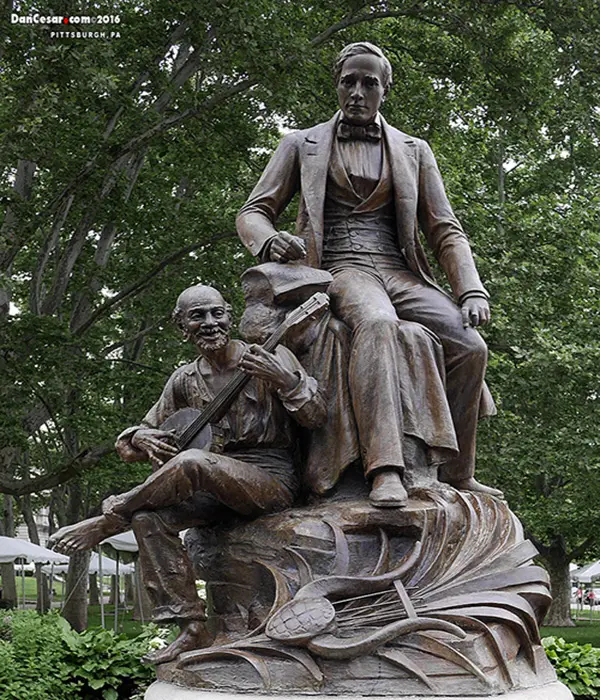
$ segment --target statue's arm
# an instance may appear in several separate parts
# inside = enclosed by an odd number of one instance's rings
[[[277,346],[276,355],[284,366],[295,374],[298,378],[298,382],[295,387],[287,391],[278,390],[277,393],[288,413],[298,424],[311,429],[319,427],[327,421],[327,407],[325,399],[316,379],[308,374],[292,352],[284,346]]]
[[[251,194],[239,213],[236,222],[237,231],[243,243],[254,256],[263,257],[270,240],[277,236],[276,221],[299,188],[300,174],[297,134],[291,133],[283,138]]]
[[[426,142],[420,141],[419,157],[418,210],[419,223],[433,252],[447,276],[453,291],[460,303],[469,296],[479,296],[485,299],[489,296],[481,281],[475,265],[468,239],[448,200],[441,175],[430,147]]]
[[[162,432],[159,428],[166,418],[177,410],[175,384],[180,380],[179,371],[176,371],[170,378],[164,388],[159,399],[147,413],[139,425],[133,426],[126,429],[116,438],[115,448],[120,458],[126,462],[145,461],[149,459],[148,449],[140,449],[140,444],[136,445],[134,439],[142,431],[152,431],[152,435],[157,439]]]

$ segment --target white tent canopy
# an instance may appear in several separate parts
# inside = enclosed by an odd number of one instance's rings
[[[596,561],[583,567],[571,575],[577,581],[583,583],[589,583],[598,578],[600,578],[600,561]]]
[[[30,562],[39,563],[58,563],[56,564],[68,563],[69,557],[32,543],[28,541],[4,536],[0,536],[0,563],[8,563],[13,562],[17,559],[25,559]]]
[[[137,552],[139,548],[133,531],[128,531],[105,539],[101,544],[110,544],[115,550],[130,552]]]
[[[116,561],[104,555],[102,557],[102,571],[103,575],[117,575]],[[99,556],[96,552],[92,552],[90,558],[90,562],[88,570],[89,574],[93,574],[98,573],[100,569],[99,562]],[[134,573],[134,566],[131,564],[127,564],[119,563],[119,575],[126,575]],[[66,565],[54,566],[54,573],[63,573],[67,571],[68,566]],[[44,567],[43,570],[46,573],[50,573],[50,567]]]

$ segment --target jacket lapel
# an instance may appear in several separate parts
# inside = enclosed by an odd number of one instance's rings
[[[419,178],[418,150],[417,143],[415,139],[392,127],[382,118],[383,132],[387,144],[394,188],[394,197],[398,238],[401,249],[411,270],[419,275],[429,283],[441,291],[434,279],[425,254],[419,240],[418,232],[419,228],[418,218]]]
[[[340,113],[338,112],[327,122],[317,125],[305,133],[303,142],[301,146],[301,190],[314,234],[315,245],[318,259],[320,259],[323,237],[324,205],[328,170],[336,124]]]
[[[415,139],[392,127],[382,118],[382,127],[387,147],[392,176],[399,232],[404,237],[407,233],[413,234],[414,224],[417,213],[416,209],[418,196],[418,178],[417,145]]]

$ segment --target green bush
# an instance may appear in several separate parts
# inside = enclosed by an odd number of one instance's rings
[[[154,669],[141,665],[140,658],[151,649],[151,640],[157,636],[158,628],[151,624],[137,637],[130,639],[100,628],[90,629],[80,634],[72,630],[67,622],[56,613],[40,615],[30,610],[0,614],[0,700],[72,700],[77,697],[86,700],[116,700],[133,697],[154,679]]]
[[[566,642],[562,637],[545,637],[542,642],[546,652],[557,674],[559,680],[567,686],[575,696],[582,698],[598,698],[600,694],[600,649],[588,644],[583,645],[576,643]]]

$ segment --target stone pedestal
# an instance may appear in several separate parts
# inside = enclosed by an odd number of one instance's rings
[[[292,695],[477,697],[502,694],[517,698],[525,689],[533,699],[543,685],[545,699],[549,688],[565,699],[568,691],[560,686],[540,644],[538,625],[550,602],[547,573],[531,563],[537,551],[523,536],[521,526],[504,502],[483,494],[463,493],[444,487],[415,491],[406,509],[375,509],[364,499],[334,501],[279,513],[209,535],[204,531],[187,539],[201,578],[207,581],[211,627],[216,637],[212,647],[182,654],[177,662],[158,667],[158,680],[195,690],[198,698],[210,698],[210,692]]]
[[[225,691],[221,692],[216,692],[193,690],[158,681],[149,688],[145,695],[145,700],[265,700],[265,695],[245,694],[233,694]],[[504,700],[573,700],[573,696],[566,686],[559,682],[554,682],[549,684],[535,688],[510,692],[502,696]],[[361,696],[337,696],[335,700],[360,700]],[[285,695],[285,700],[306,700],[306,695],[297,696]],[[311,695],[316,700],[331,700],[331,696]],[[452,696],[436,696],[435,700],[457,700]],[[488,696],[471,696],[469,700],[483,700]],[[418,696],[420,700],[432,700],[433,696]]]

